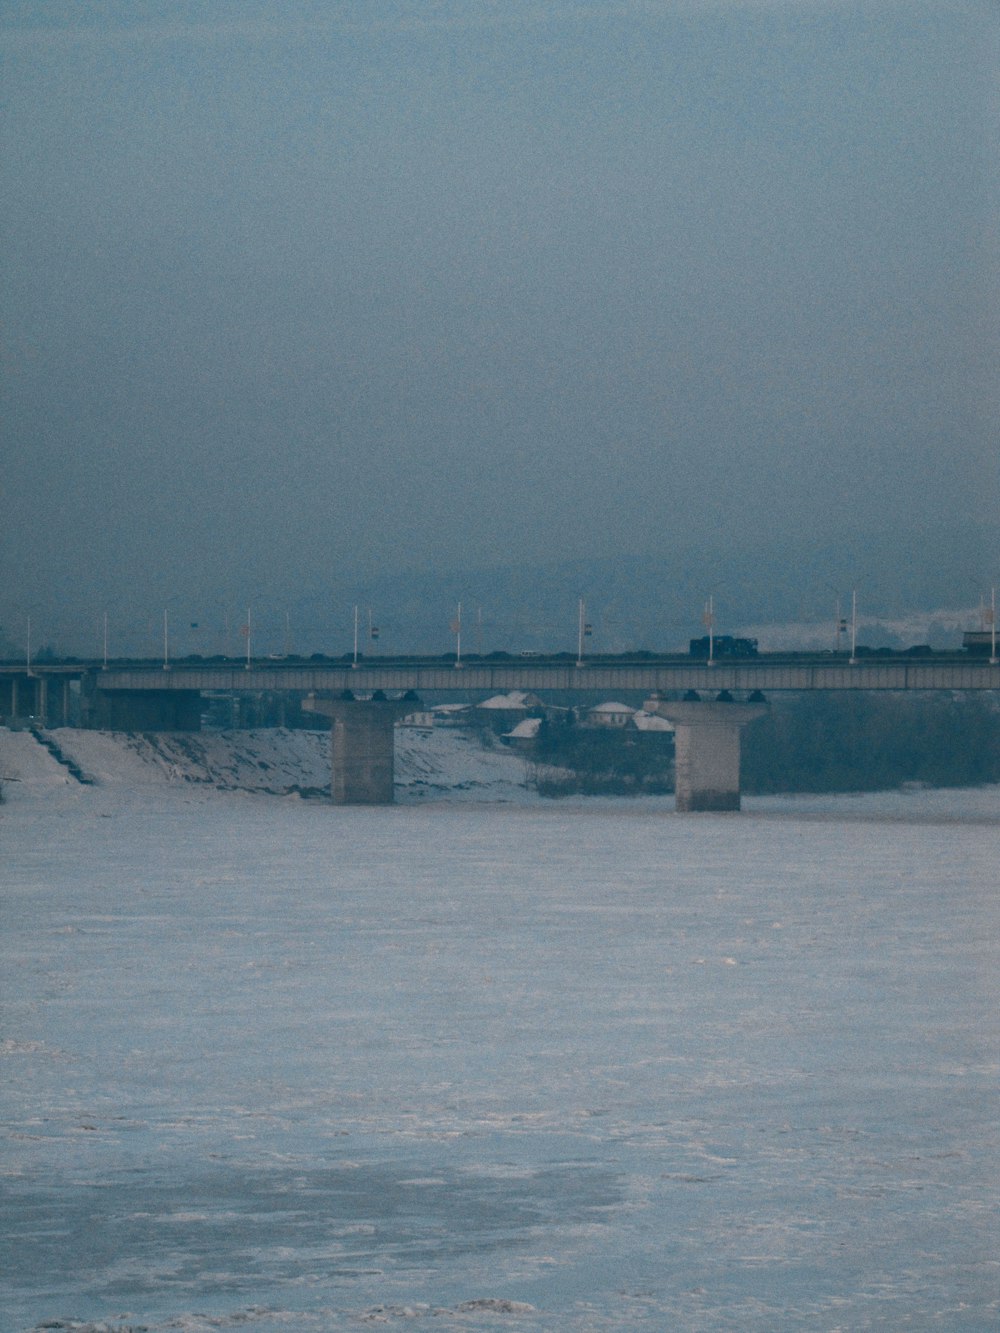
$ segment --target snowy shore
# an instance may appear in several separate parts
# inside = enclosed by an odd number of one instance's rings
[[[0,783],[8,782],[8,798],[21,787],[37,792],[77,783],[139,788],[175,784],[278,795],[326,796],[330,785],[329,733],[316,731],[272,729],[185,733],[119,733],[62,728],[42,733],[0,729]],[[403,803],[442,799],[525,803],[537,798],[527,783],[527,766],[521,757],[496,743],[485,749],[476,736],[460,730],[396,729],[396,798]]]
[[[0,729],[0,784],[7,800],[88,785],[120,791],[170,788],[326,799],[331,781],[328,733],[277,728],[193,733],[134,734],[61,728],[41,733]],[[431,802],[535,805],[542,801],[530,780],[529,767],[522,755],[494,742],[484,747],[478,735],[457,729],[398,728],[395,736],[395,801],[405,805]],[[743,796],[744,812],[885,818],[1000,820],[1000,787],[937,789],[909,786],[891,792]],[[562,808],[570,806],[673,809],[672,797],[573,798],[555,803]]]

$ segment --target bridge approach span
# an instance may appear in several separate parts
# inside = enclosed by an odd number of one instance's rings
[[[393,721],[406,708],[399,695],[462,691],[485,695],[513,691],[601,691],[611,695],[637,691],[647,697],[647,705],[674,723],[676,739],[676,807],[678,811],[739,810],[741,730],[766,711],[763,694],[779,691],[853,691],[976,690],[1000,688],[1000,666],[973,659],[848,659],[817,656],[743,659],[713,663],[682,658],[647,661],[596,661],[580,666],[562,659],[492,662],[393,661],[331,664],[252,663],[247,667],[180,663],[168,670],[150,665],[98,671],[93,683],[107,701],[130,696],[133,710],[154,695],[168,712],[173,699],[199,700],[201,691],[292,690],[310,694],[305,706],[331,717],[332,796],[337,803],[375,804],[392,801]],[[375,692],[387,696],[383,702],[365,698]]]
[[[407,692],[458,691],[505,693],[512,690],[605,691],[615,692],[728,691],[1000,690],[1000,665],[991,665],[988,660],[954,656],[924,659],[892,658],[859,658],[853,665],[844,656],[763,657],[714,663],[682,658],[653,661],[592,662],[580,667],[561,659],[533,659],[527,662],[468,662],[459,667],[442,661],[364,661],[356,669],[345,663],[290,664],[254,662],[248,669],[235,664],[175,663],[168,670],[155,663],[112,665],[105,671],[91,664],[86,670],[98,691],[139,690],[251,691],[288,690],[311,692]]]

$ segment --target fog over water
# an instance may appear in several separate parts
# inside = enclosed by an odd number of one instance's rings
[[[292,613],[320,647],[356,600],[389,600],[404,575],[443,625],[456,591],[490,610],[540,575],[561,607],[616,580],[687,628],[712,589],[735,618],[816,608],[859,583],[879,614],[924,605],[971,605],[996,579],[998,467],[995,437],[996,7],[977,3],[574,3],[310,3],[276,7],[253,0],[92,4],[10,0],[0,16],[5,92],[3,127],[4,317],[0,628],[16,644],[30,614],[45,641],[88,650],[104,610],[135,644],[167,603],[180,624]]]

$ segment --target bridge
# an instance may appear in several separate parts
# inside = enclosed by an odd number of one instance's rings
[[[305,696],[303,707],[331,718],[332,795],[336,803],[386,803],[392,800],[394,722],[413,709],[420,694],[432,692],[494,694],[512,691],[642,693],[648,708],[674,723],[676,742],[676,801],[678,810],[736,810],[740,803],[739,768],[742,729],[767,711],[766,695],[781,691],[975,691],[1000,689],[1000,665],[990,658],[968,654],[891,655],[774,654],[709,661],[678,655],[638,655],[577,661],[568,657],[418,658],[363,658],[356,664],[349,660],[158,661],[68,662],[27,664],[0,663],[0,716],[34,719],[40,725],[69,721],[72,682],[78,682],[83,725],[112,730],[196,730],[200,725],[202,692],[293,692]]]

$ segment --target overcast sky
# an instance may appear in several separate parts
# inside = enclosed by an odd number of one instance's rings
[[[996,420],[997,6],[956,2],[594,3],[473,0],[286,3],[214,0],[5,0],[0,18],[3,63],[3,560],[0,623],[118,607],[224,598],[277,602],[306,587],[348,597],[351,584],[386,574],[642,553],[726,536],[738,550],[771,539],[862,542],[865,531],[938,534],[971,523],[1000,534]],[[998,552],[984,550],[983,586],[998,574]]]

